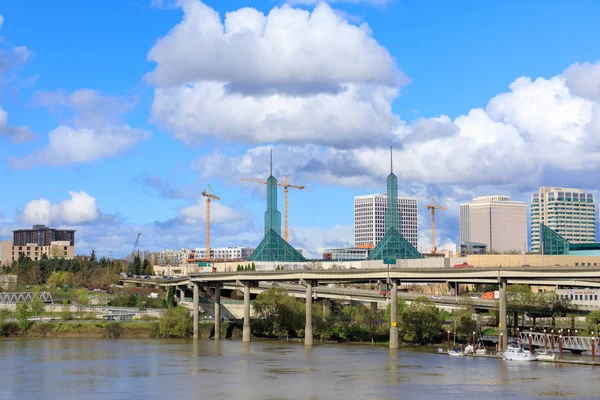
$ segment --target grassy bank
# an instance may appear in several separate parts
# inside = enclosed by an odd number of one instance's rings
[[[51,337],[74,338],[150,338],[158,336],[158,323],[154,322],[127,322],[129,323],[83,321],[72,323],[38,322],[31,325],[25,332],[21,332],[18,336],[35,337]]]
[[[25,330],[20,330],[16,323],[6,323],[2,325],[4,329],[0,330],[0,335],[7,337],[38,337],[61,338],[160,338],[158,321],[141,321],[122,323],[114,322],[82,321],[80,322],[37,322],[33,323]],[[237,323],[223,323],[221,326],[221,338],[234,339],[242,339],[242,325]],[[201,323],[199,326],[199,337],[205,339],[214,337],[214,323]]]

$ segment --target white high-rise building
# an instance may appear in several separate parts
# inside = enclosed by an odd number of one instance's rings
[[[354,196],[354,240],[355,246],[373,245],[374,246],[378,244],[385,234],[385,212],[387,208],[387,194],[370,194],[372,195]],[[401,215],[401,234],[413,247],[417,248],[418,240],[417,221],[418,211],[417,198],[398,198],[398,205]]]
[[[539,192],[532,195],[531,210],[531,229],[532,251],[540,252],[540,224],[542,223],[572,243],[596,242],[596,211],[593,194],[587,193],[582,189],[577,189],[554,187],[540,187]]]
[[[527,232],[528,226],[527,221],[528,205],[523,202],[511,201],[509,196],[483,196],[473,199],[472,203],[460,204],[460,242],[471,242],[485,244],[488,251],[503,253],[514,251],[527,252]]]

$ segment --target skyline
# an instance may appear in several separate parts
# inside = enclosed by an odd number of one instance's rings
[[[389,145],[393,146],[400,195],[419,199],[419,247],[429,248],[429,217],[424,206],[431,197],[449,209],[436,214],[438,249],[453,249],[459,238],[459,204],[483,195],[510,195],[512,200],[528,202],[540,186],[580,187],[596,195],[600,157],[600,65],[598,52],[585,40],[600,33],[593,16],[600,6],[593,1],[543,3],[489,2],[485,4],[426,2],[330,2],[294,1],[291,5],[270,1],[180,1],[109,1],[107,6],[72,4],[65,1],[41,5],[29,0],[0,8],[0,83],[0,150],[4,188],[0,211],[0,239],[9,239],[12,230],[38,224],[77,229],[76,252],[123,255],[131,251],[137,232],[142,232],[140,247],[151,250],[204,246],[204,204],[200,193],[209,183],[221,200],[212,204],[212,247],[257,246],[262,237],[266,192],[263,186],[239,182],[240,177],[268,178],[268,149],[274,148],[273,175],[307,187],[289,195],[290,243],[314,255],[324,248],[352,246],[353,196],[385,192]]]

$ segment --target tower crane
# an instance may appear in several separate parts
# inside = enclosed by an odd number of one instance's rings
[[[288,180],[288,176],[286,174],[284,183],[277,183],[277,185],[284,188],[284,239],[287,243],[288,241],[288,189],[293,188],[301,190],[305,188],[305,186],[299,185],[293,185],[289,184]],[[265,180],[250,178],[241,178],[242,181],[254,182],[255,183],[267,184],[267,181]]]
[[[430,204],[425,207],[431,211],[431,230],[432,250],[432,254],[436,254],[436,249],[437,251],[435,240],[435,211],[438,210],[447,210],[447,208],[435,204],[434,198],[431,199],[431,204]]]
[[[210,204],[211,200],[222,200],[212,192],[210,185],[208,185],[206,190],[202,192],[202,196],[206,197],[206,259],[210,260],[211,256],[210,255]]]
[[[135,257],[137,251],[137,255],[139,256],[139,241],[141,234],[142,233],[138,233],[138,234],[135,241],[133,246],[133,250],[131,254],[133,260],[134,256]]]

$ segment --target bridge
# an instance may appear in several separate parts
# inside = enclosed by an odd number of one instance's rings
[[[313,301],[320,298],[325,299],[371,303],[387,302],[389,296],[376,290],[369,290],[353,288],[343,288],[323,286],[315,286],[313,289]],[[462,297],[448,296],[434,296],[421,293],[398,291],[398,296],[405,299],[409,303],[419,297],[427,297],[443,308],[454,309],[469,306],[484,310],[491,310],[496,308],[497,300],[475,299]],[[288,290],[289,295],[300,298],[305,298],[306,294],[304,286],[279,283],[277,287]],[[250,294],[259,294],[274,286],[266,282],[259,282],[257,287],[250,287]],[[241,288],[234,284],[224,284],[221,289],[228,290],[238,290]]]
[[[0,293],[0,304],[30,303],[36,301],[41,301],[44,303],[53,303],[52,296],[50,292],[15,292],[11,293]]]
[[[563,335],[562,333],[551,331],[553,332],[520,332],[520,340],[523,346],[526,346],[529,342],[529,336],[532,336],[532,346],[545,349],[548,351],[560,351],[560,348],[576,352],[591,351],[593,345],[596,347],[596,354],[600,350],[600,346],[598,342],[598,338],[569,335]]]
[[[243,289],[244,301],[243,342],[251,341],[250,328],[250,289],[258,286],[260,281],[275,282],[298,282],[304,287],[306,303],[305,346],[313,346],[312,327],[312,311],[313,289],[317,287],[319,282],[342,283],[363,283],[375,280],[386,281],[391,288],[390,295],[391,316],[390,339],[390,348],[398,348],[397,308],[398,282],[436,283],[441,282],[458,284],[463,283],[499,284],[499,334],[507,338],[506,309],[506,289],[508,284],[561,285],[579,287],[600,287],[600,269],[576,267],[572,268],[558,267],[551,268],[537,267],[523,267],[519,268],[463,268],[459,269],[441,268],[423,269],[401,268],[348,270],[246,271],[189,275],[189,281],[193,288],[194,337],[198,338],[199,304],[199,286],[215,287],[215,332],[220,332],[220,292],[222,287],[228,284]],[[503,348],[507,348],[507,342],[503,341]]]

